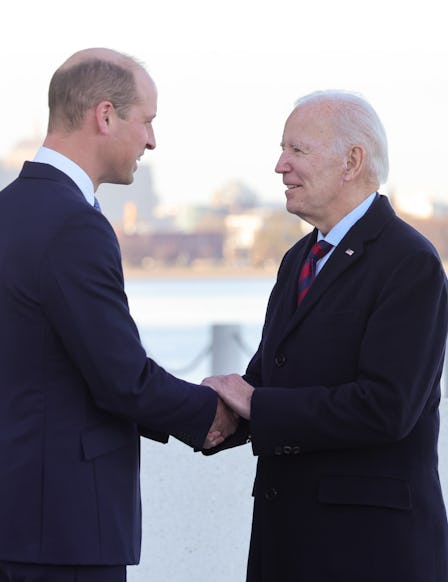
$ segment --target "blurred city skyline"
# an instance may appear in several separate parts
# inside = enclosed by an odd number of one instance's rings
[[[448,201],[448,186],[445,174],[445,136],[448,132],[448,53],[442,0],[412,3],[404,1],[364,3],[348,0],[342,4],[324,0],[305,5],[288,0],[278,0],[272,7],[250,0],[216,5],[205,0],[153,2],[110,2],[106,7],[83,0],[69,10],[50,0],[40,2],[8,3],[0,42],[3,58],[3,80],[0,155],[2,159],[23,140],[44,137],[47,120],[47,88],[52,73],[72,52],[90,46],[106,46],[127,52],[145,62],[159,89],[159,112],[154,124],[158,148],[146,154],[143,162],[151,166],[156,194],[162,204],[176,206],[205,203],[225,183],[236,179],[255,191],[263,201],[284,203],[284,189],[281,179],[274,171],[285,120],[298,96],[316,89],[339,88],[360,92],[372,103],[383,120],[389,139],[391,169],[389,181],[381,190],[398,194],[401,203],[423,208],[428,199]]]

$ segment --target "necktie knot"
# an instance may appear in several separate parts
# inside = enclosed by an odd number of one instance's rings
[[[333,246],[332,244],[324,240],[320,240],[313,245],[304,263],[300,272],[298,284],[298,303],[300,304],[308,292],[310,287],[316,276],[316,262],[328,253]]]
[[[97,211],[101,212],[101,208],[98,200],[95,196],[94,200],[94,204],[93,206]]]
[[[322,239],[314,244],[310,252],[310,258],[316,261],[320,259],[324,256],[329,252],[333,245]]]

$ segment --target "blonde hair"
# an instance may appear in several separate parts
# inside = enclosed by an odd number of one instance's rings
[[[58,124],[62,124],[68,131],[79,127],[87,111],[102,101],[110,101],[120,117],[125,118],[130,107],[138,102],[137,87],[134,74],[137,67],[143,68],[138,62],[130,57],[116,53],[121,57],[120,60],[95,57],[80,59],[72,65],[69,61],[55,72],[50,83],[48,96],[49,114],[49,132]]]

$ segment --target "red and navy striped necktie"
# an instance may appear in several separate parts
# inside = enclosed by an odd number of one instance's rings
[[[308,292],[310,287],[316,276],[316,262],[329,252],[333,245],[324,240],[315,243],[302,266],[299,276],[298,285],[298,304],[300,304]]]

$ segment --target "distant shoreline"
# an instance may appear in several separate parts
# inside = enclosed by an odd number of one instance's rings
[[[213,266],[183,267],[175,266],[171,267],[167,266],[153,267],[147,269],[123,265],[124,278],[128,280],[151,279],[201,279],[224,278],[274,278],[277,272],[277,268],[263,268],[224,266]]]
[[[267,268],[257,268],[244,266],[216,266],[202,265],[193,267],[169,266],[160,266],[148,268],[138,267],[123,265],[124,277],[128,280],[157,279],[202,279],[225,278],[229,279],[254,278],[266,278],[275,279],[277,274],[278,266],[274,266]],[[446,272],[448,272],[448,264],[445,260],[443,265]]]

